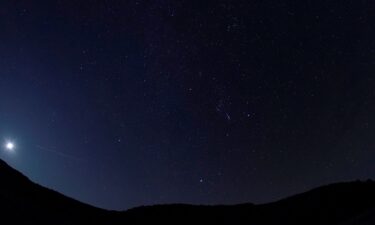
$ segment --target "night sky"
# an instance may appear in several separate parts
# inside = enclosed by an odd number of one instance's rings
[[[375,3],[369,0],[243,1],[177,1],[165,0],[143,1],[10,1],[3,0],[0,4],[0,135],[2,142],[0,158],[38,183],[84,202],[107,209],[123,210],[142,205],[174,203],[211,204],[262,203],[272,201],[328,183],[359,179],[375,178]],[[11,142],[14,148],[7,146]]]

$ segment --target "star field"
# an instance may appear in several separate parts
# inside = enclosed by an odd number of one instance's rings
[[[16,147],[13,155],[1,150],[0,157],[35,181],[84,202],[105,208],[122,210],[141,205],[172,203],[213,204],[260,203],[271,201],[327,183],[348,180],[375,178],[374,150],[375,142],[375,57],[374,4],[369,1],[220,1],[107,1],[50,1],[46,2],[4,1],[0,2],[0,137],[14,141]]]

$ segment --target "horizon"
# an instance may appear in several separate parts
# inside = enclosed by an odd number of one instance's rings
[[[235,206],[239,205],[250,204],[255,206],[264,205],[270,204],[289,199],[289,198],[297,196],[308,193],[315,190],[334,185],[346,184],[357,183],[362,183],[375,182],[375,181],[369,178],[364,180],[360,179],[353,180],[339,181],[335,181],[337,182],[323,184],[318,186],[309,188],[305,190],[285,196],[279,198],[272,201],[266,202],[257,203],[253,202],[243,202],[228,204],[219,204],[221,203],[213,204],[193,204],[181,202],[176,202],[164,203],[162,204],[158,203],[146,205],[142,205],[134,206],[130,208],[122,209],[117,209],[103,208],[80,200],[68,195],[66,195],[57,190],[48,187],[36,182],[29,177],[25,174],[8,164],[7,162],[0,158],[0,162],[4,162],[6,166],[10,167],[10,168],[24,176],[33,183],[37,185],[41,185],[41,187],[54,191],[66,197],[82,203],[91,206],[101,209],[109,211],[125,212],[125,211],[142,207],[160,206],[177,205],[200,206]]]

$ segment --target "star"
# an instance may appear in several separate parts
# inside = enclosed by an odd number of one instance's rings
[[[5,149],[9,151],[13,151],[15,147],[15,144],[12,142],[8,141],[7,143],[6,141],[5,148]]]

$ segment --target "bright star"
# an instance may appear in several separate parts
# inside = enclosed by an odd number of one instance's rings
[[[13,142],[7,142],[5,146],[6,149],[10,151],[14,150],[15,146]]]

